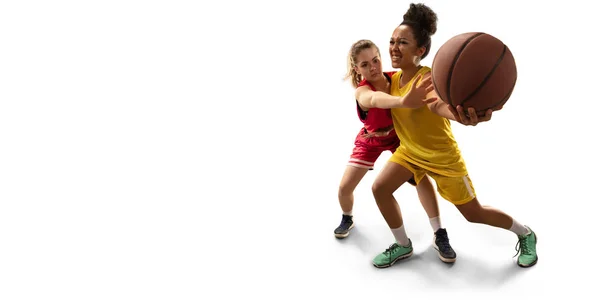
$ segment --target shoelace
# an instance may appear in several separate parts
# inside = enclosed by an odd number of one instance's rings
[[[348,229],[352,222],[352,218],[349,216],[344,215],[342,219],[342,221],[339,227],[340,228],[344,229],[344,230]]]
[[[352,222],[352,218],[349,216],[345,216],[344,214],[343,218],[342,223],[346,224],[350,224]]]
[[[390,262],[392,257],[392,252],[394,252],[397,248],[401,247],[397,244],[395,243],[391,245],[384,251],[384,254],[389,258]]]
[[[449,240],[446,233],[445,232],[441,232],[438,234],[436,234],[436,243],[437,243],[439,248],[444,248],[441,250],[448,250],[450,247]]]
[[[518,252],[512,257],[516,257],[519,253],[520,252],[525,255],[529,255],[530,253],[529,245],[526,242],[527,237],[525,236],[519,236],[518,239],[519,239],[515,247],[515,250]]]

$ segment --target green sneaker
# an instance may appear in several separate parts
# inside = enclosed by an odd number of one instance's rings
[[[373,260],[373,265],[378,268],[385,268],[391,266],[398,261],[409,257],[413,254],[413,250],[412,243],[409,238],[409,246],[402,246],[397,243],[392,244],[390,247],[380,254],[376,256]]]
[[[518,253],[519,255],[517,263],[520,267],[530,267],[536,264],[538,259],[536,248],[537,238],[536,234],[530,228],[526,226],[530,231],[530,233],[526,235],[518,236],[519,241],[515,247],[516,252],[515,257]]]

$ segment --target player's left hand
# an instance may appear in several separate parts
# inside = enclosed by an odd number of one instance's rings
[[[465,114],[465,109],[459,105],[455,108],[450,105],[447,106],[453,115],[456,121],[464,125],[471,126],[475,126],[481,122],[485,122],[491,120],[492,114],[492,109],[487,110],[484,116],[478,118],[476,110],[472,107],[469,107]]]

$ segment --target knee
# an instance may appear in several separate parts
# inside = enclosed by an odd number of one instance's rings
[[[473,223],[483,223],[483,220],[482,215],[480,210],[476,209],[473,209],[469,210],[461,211],[461,212],[463,216],[468,222]]]
[[[483,207],[479,205],[476,203],[469,203],[465,205],[460,207],[459,208],[459,209],[464,218],[469,222],[474,223],[483,223]]]
[[[381,201],[381,199],[385,198],[393,194],[393,190],[392,190],[385,185],[377,181],[375,181],[372,186],[372,193],[376,201]]]
[[[353,194],[354,188],[351,186],[347,184],[341,184],[339,187],[338,192],[338,196],[341,197],[349,196]]]
[[[482,223],[480,215],[476,213],[464,213],[463,211],[463,215],[466,220],[471,223]]]

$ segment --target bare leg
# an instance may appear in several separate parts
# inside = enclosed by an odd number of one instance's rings
[[[510,216],[503,212],[495,208],[488,206],[482,206],[476,198],[465,204],[456,206],[461,213],[469,222],[476,223],[484,224],[509,230],[513,224],[513,220]]]
[[[412,172],[400,165],[393,162],[388,162],[378,176],[373,185],[373,193],[380,211],[393,234],[396,242],[387,249],[375,257],[372,262],[375,267],[382,268],[388,267],[400,260],[405,259],[411,256],[413,252],[412,244],[410,240],[407,236],[403,224],[400,208],[393,194],[403,183],[407,181],[413,176]]]
[[[413,176],[412,172],[400,165],[393,162],[388,162],[373,183],[372,191],[379,209],[387,224],[392,229],[401,227],[403,224],[400,208],[393,194],[399,187]]]
[[[520,254],[517,263],[520,267],[530,267],[536,264],[538,260],[536,244],[537,242],[537,235],[527,227],[515,221],[512,217],[498,209],[488,206],[482,206],[476,198],[465,204],[456,206],[463,216],[470,222],[484,224],[509,230],[517,234],[519,241],[519,250]]]
[[[451,247],[446,229],[442,228],[441,224],[439,208],[437,197],[432,184],[428,176],[424,176],[417,186],[417,190],[420,201],[427,214],[434,233],[433,247],[438,252],[438,256],[443,262],[452,263],[456,261],[456,254],[453,248]]]
[[[369,170],[365,168],[360,168],[352,166],[347,166],[343,176],[339,187],[338,196],[340,206],[343,212],[350,212],[353,208],[354,198],[353,194],[355,189],[360,182],[364,177]]]
[[[334,232],[335,237],[340,239],[345,238],[349,235],[350,231],[354,226],[354,223],[352,215],[352,211],[354,202],[354,198],[353,194],[356,187],[368,171],[368,169],[351,166],[347,166],[343,176],[339,187],[338,196],[339,201],[343,214],[341,222]]]
[[[439,217],[440,215],[438,201],[435,191],[431,182],[427,175],[423,177],[423,178],[416,187],[419,198],[420,201],[429,218]]]

